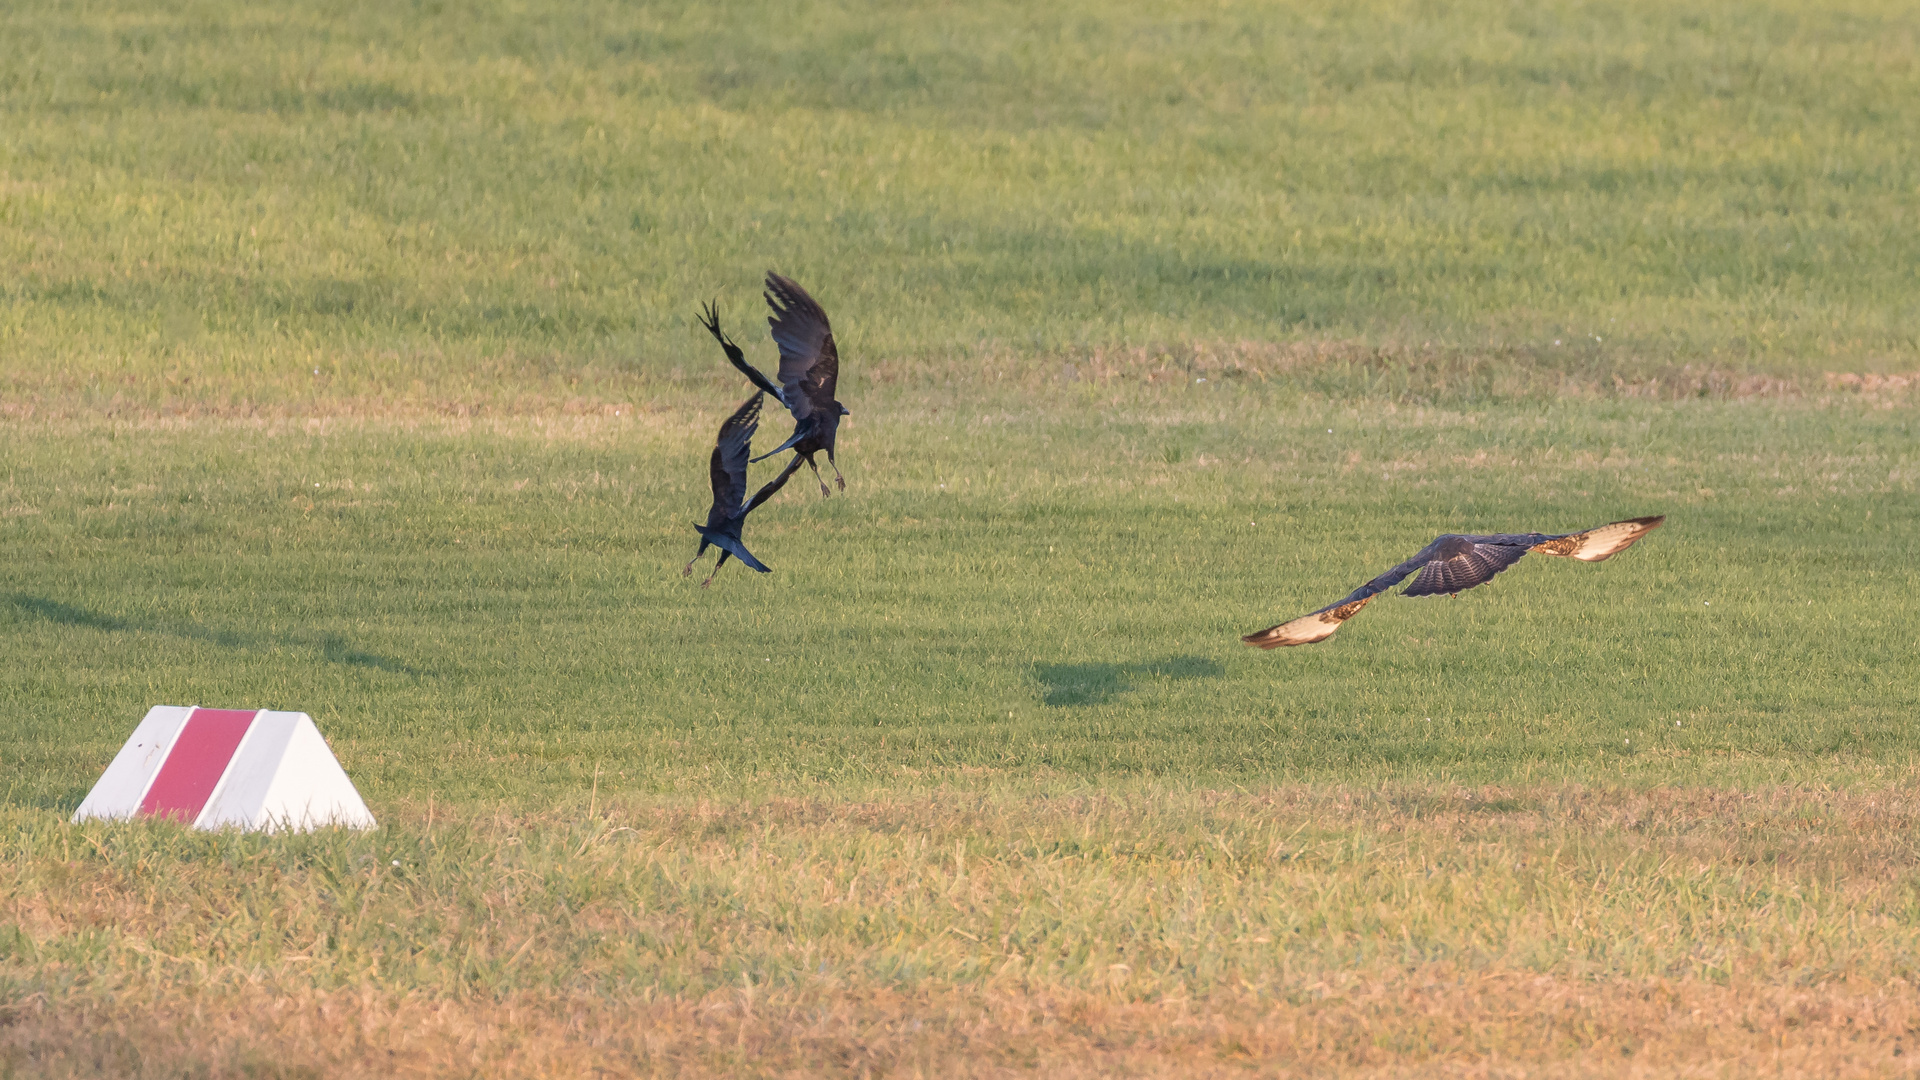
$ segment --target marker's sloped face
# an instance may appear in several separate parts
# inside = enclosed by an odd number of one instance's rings
[[[371,829],[377,823],[307,714],[266,710],[230,710],[161,706],[152,710],[73,816],[75,821],[94,819],[122,820],[138,816],[176,820],[202,830],[228,828],[303,831],[329,825]]]

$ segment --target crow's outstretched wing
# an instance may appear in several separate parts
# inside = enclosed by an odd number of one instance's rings
[[[830,331],[822,344],[821,358],[814,368],[814,379],[802,387],[810,395],[814,412],[829,413],[836,409],[838,363],[837,346]]]
[[[709,303],[703,306],[699,320],[720,345],[730,362],[761,390],[784,402],[781,390],[761,372],[746,360],[742,350],[720,328],[717,313],[717,303]]]
[[[756,390],[721,426],[710,461],[710,476],[713,495],[713,504],[708,520],[714,525],[740,515],[747,484],[747,473],[751,439],[756,430],[764,394]]]
[[[785,469],[773,480],[763,485],[741,512],[739,516],[744,517],[770,498],[784,486],[805,460],[797,454]]]
[[[797,420],[804,420],[833,400],[837,382],[837,353],[828,319],[818,304],[797,283],[771,271],[767,274],[765,298],[772,312],[768,323],[781,355],[778,376],[784,391],[781,396]]]
[[[1653,516],[1612,523],[1577,533],[1556,535],[1538,534],[1442,535],[1415,556],[1367,583],[1335,604],[1244,638],[1247,644],[1266,649],[1318,642],[1332,635],[1342,623],[1356,614],[1373,598],[1418,570],[1418,575],[1402,594],[1407,596],[1452,595],[1483,584],[1531,551],[1598,562],[1626,548],[1664,521],[1664,516]]]

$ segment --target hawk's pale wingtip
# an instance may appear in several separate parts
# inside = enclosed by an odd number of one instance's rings
[[[1314,616],[1308,616],[1275,626],[1257,633],[1243,636],[1241,640],[1247,645],[1265,650],[1314,643],[1325,639],[1338,629],[1339,623]]]
[[[1603,561],[1631,546],[1666,520],[1665,514],[1616,521],[1581,532],[1548,540],[1532,546],[1529,550],[1555,556],[1569,557],[1586,562]]]
[[[1373,597],[1368,597],[1305,615],[1254,634],[1243,636],[1241,640],[1247,645],[1268,650],[1280,647],[1315,643],[1326,639],[1336,632],[1344,621],[1358,613]]]

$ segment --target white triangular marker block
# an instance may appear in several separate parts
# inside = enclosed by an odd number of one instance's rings
[[[370,829],[377,824],[307,713],[221,710],[158,705],[150,711],[73,816],[73,821],[158,816],[189,822],[197,828],[306,831],[328,825]]]

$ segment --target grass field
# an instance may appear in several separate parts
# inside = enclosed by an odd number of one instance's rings
[[[1897,1076],[1920,1059],[1920,608],[1920,441],[1916,15],[1899,3],[785,6],[285,4],[35,4],[0,17],[0,1077],[181,1077],[713,1075]],[[268,838],[66,820],[148,705],[191,702],[310,711],[383,823],[375,833]],[[706,506],[705,449],[744,388],[690,317],[712,295],[757,360],[770,357],[753,291],[768,264],[797,275],[831,311],[846,360],[845,497],[794,485],[745,529],[771,576],[730,565],[708,591],[678,575]],[[1669,523],[1609,563],[1533,558],[1457,601],[1384,598],[1323,645],[1259,654],[1237,636],[1325,604],[1447,529],[1559,531],[1652,512]]]
[[[586,788],[598,767],[604,791],[704,794],[1000,778],[1024,787],[1161,776],[1225,785],[1288,778],[1513,779],[1515,770],[1776,781],[1824,775],[1842,762],[1904,761],[1920,749],[1912,558],[1920,467],[1912,410],[1858,402],[1611,403],[1460,410],[1270,402],[1259,388],[1188,384],[1112,395],[1077,386],[989,411],[943,409],[937,400],[871,399],[848,430],[849,497],[823,500],[800,483],[748,524],[747,540],[778,572],[764,577],[729,566],[708,592],[679,577],[706,501],[703,451],[729,404],[669,408],[483,422],[339,420],[23,424],[1,463],[10,538],[0,584],[17,752],[48,755],[15,781],[15,797],[71,807],[150,701],[305,701],[331,734],[367,746],[356,770],[376,787],[521,802]],[[1648,511],[1673,520],[1628,554],[1601,565],[1534,559],[1458,601],[1382,601],[1321,647],[1263,655],[1236,637],[1330,602],[1453,524],[1562,531]]]
[[[1485,1066],[1611,1076],[1686,1069],[1897,1074],[1920,1022],[1914,809],[1916,700],[1913,409],[1895,400],[1596,402],[1468,409],[1276,400],[1260,386],[1182,382],[1115,392],[1074,384],[971,411],[934,397],[870,396],[845,445],[851,492],[826,502],[801,488],[761,511],[746,535],[776,574],[726,573],[705,593],[676,572],[692,548],[701,443],[723,406],[501,418],[17,422],[1,464],[9,530],[0,587],[9,851],[2,936],[9,1065],[24,1075],[691,1072],[1241,1072],[1251,1065],[1363,1075]],[[62,823],[146,704],[161,700],[296,707],[313,711],[386,825],[378,834],[273,840]],[[1323,603],[1451,523],[1559,529],[1652,509],[1669,525],[1605,565],[1532,559],[1459,601],[1382,601],[1323,646],[1264,655],[1235,636]]]
[[[1703,365],[1764,373],[1913,372],[1920,339],[1914,194],[1920,183],[1920,16],[1903,0],[1472,3],[705,5],[304,2],[252,7],[229,0],[16,4],[0,14],[0,248],[5,390],[13,401],[257,406],[323,395],[473,399],[613,393],[712,363],[691,322],[695,302],[718,294],[743,306],[768,264],[831,288],[845,347],[868,362],[912,359],[914,368],[1126,346],[1326,341],[1507,357],[1590,380]]]

